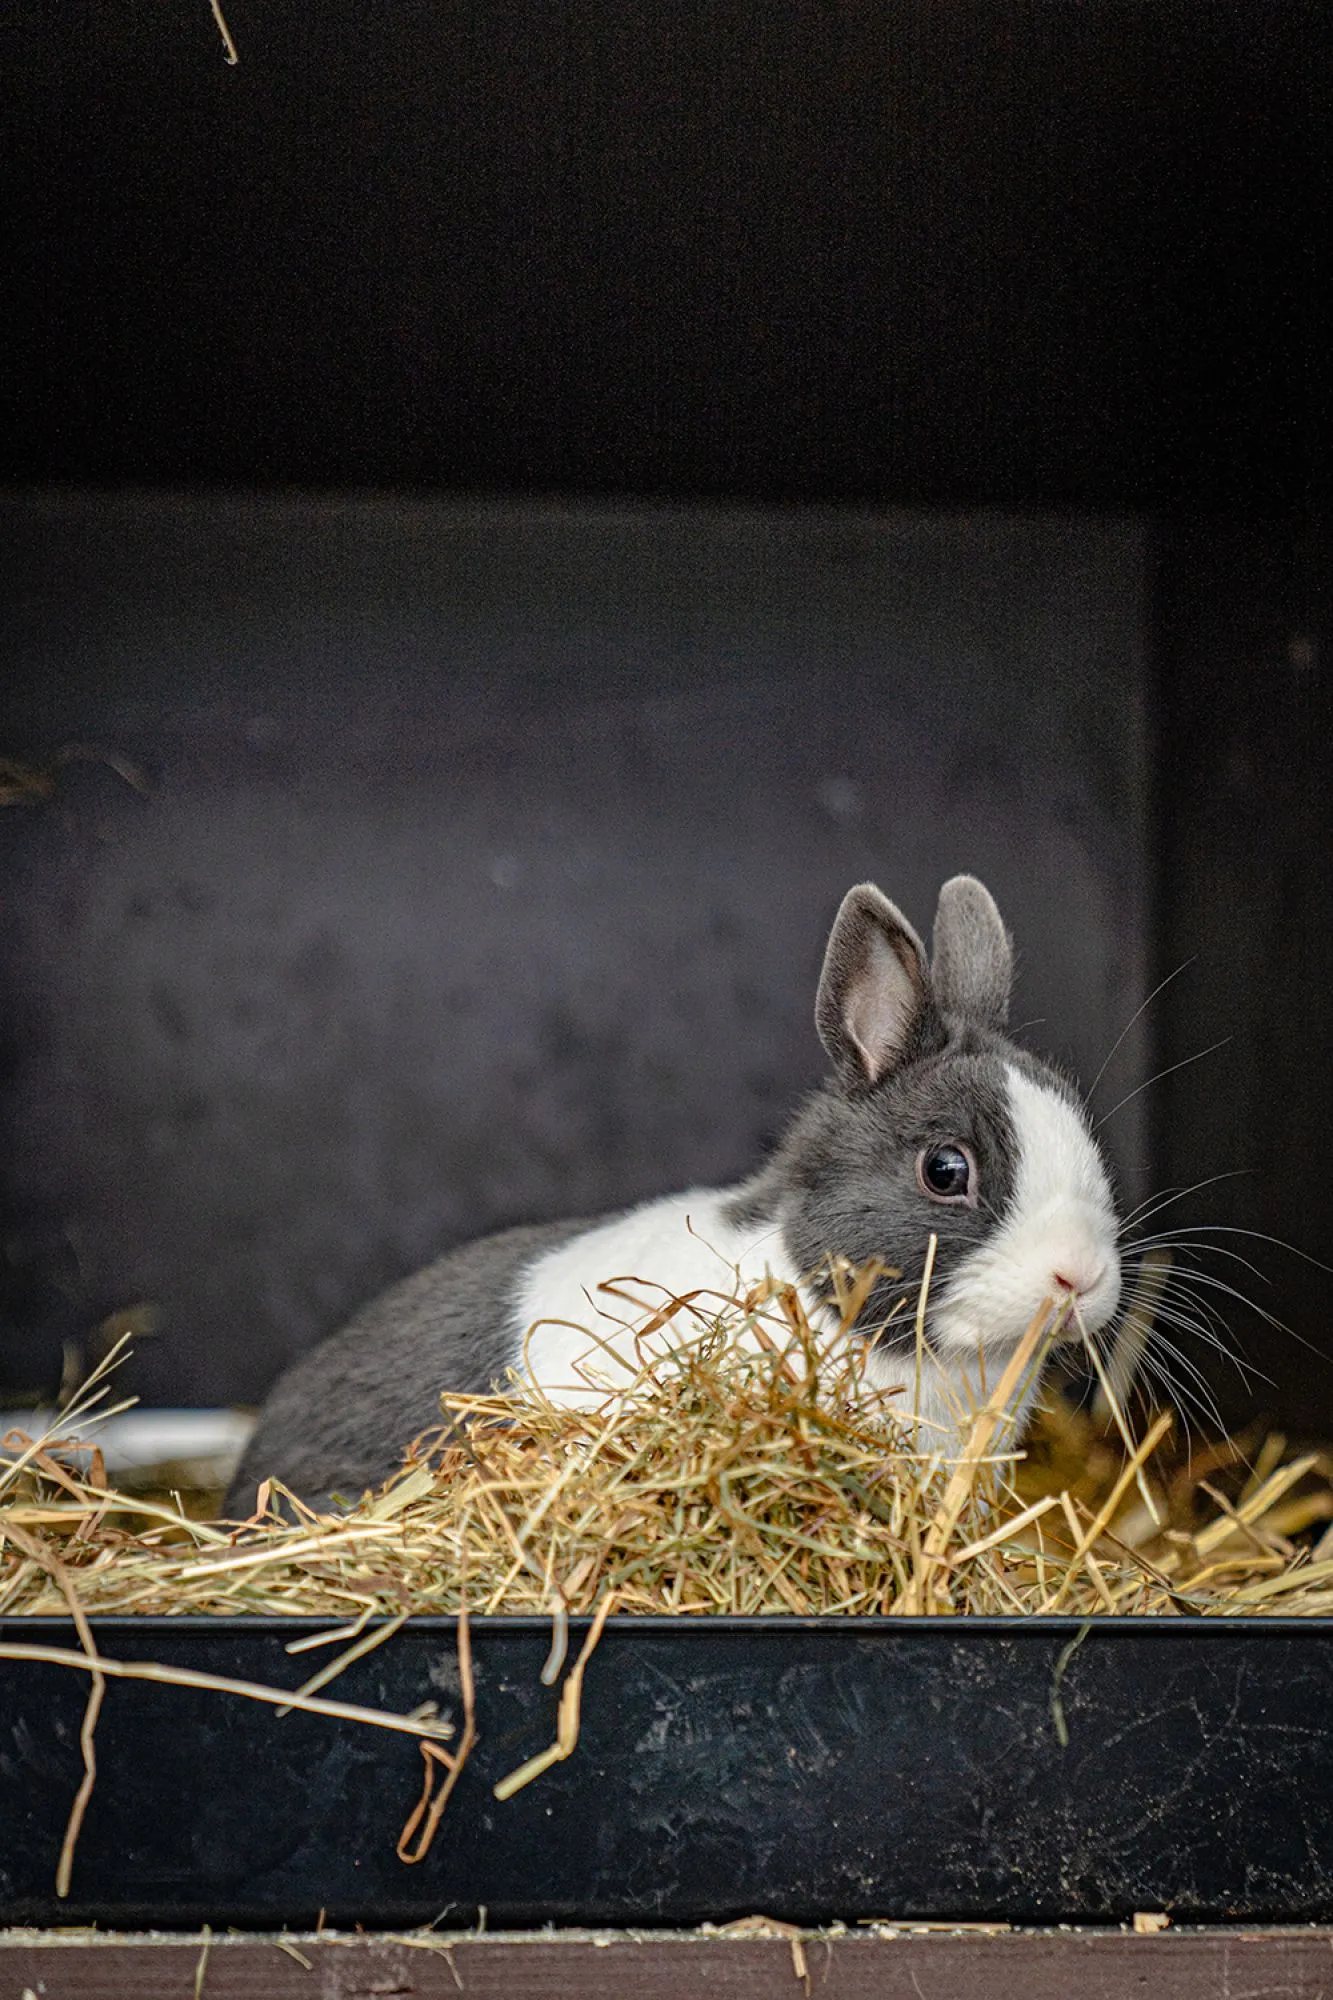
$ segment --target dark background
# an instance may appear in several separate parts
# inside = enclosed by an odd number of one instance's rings
[[[204,0],[172,11],[144,0],[32,0],[4,20],[6,212],[17,236],[6,279],[11,476],[30,481],[367,485],[969,506],[1282,509],[1309,504],[1320,461],[1326,327],[1319,282],[1329,202],[1327,10],[1312,0],[801,0],[619,0],[403,0],[372,15],[344,0],[232,0],[227,13],[242,59],[228,68]]]
[[[6,18],[5,596],[3,753],[36,762],[90,737],[135,758],[152,799],[94,763],[67,765],[55,799],[4,809],[9,1322],[0,1380],[27,1387],[89,1317],[151,1294],[165,1337],[135,1365],[150,1397],[253,1395],[280,1359],[425,1250],[517,1213],[554,1212],[741,1166],[813,1070],[807,1008],[820,935],[845,878],[876,871],[918,914],[948,867],[985,864],[1026,944],[1035,1034],[1093,1070],[1134,996],[1189,960],[1121,1057],[1128,1083],[1231,1039],[1130,1106],[1118,1149],[1128,1187],[1225,1175],[1197,1212],[1333,1257],[1325,1152],[1330,1125],[1326,275],[1328,26],[1318,5],[879,0],[692,6],[229,4],[241,64],[226,66],[209,12],[49,0]],[[1333,1366],[1238,1314],[1238,1333],[1278,1381],[1263,1397],[1293,1422],[1333,1422]],[[1328,1276],[1263,1248],[1273,1308],[1319,1348],[1332,1347]],[[644,1056],[641,1000],[664,993]]]

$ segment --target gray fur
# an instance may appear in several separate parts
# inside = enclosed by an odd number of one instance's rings
[[[1066,1089],[1058,1074],[989,1031],[961,1023],[948,1029],[942,1048],[898,1066],[875,1090],[847,1092],[825,1086],[802,1106],[768,1167],[739,1193],[734,1212],[736,1221],[780,1220],[786,1247],[798,1270],[814,1272],[833,1255],[859,1266],[878,1257],[891,1267],[867,1298],[855,1331],[886,1344],[908,1346],[915,1340],[914,1318],[908,1309],[918,1296],[930,1234],[938,1237],[933,1282],[942,1287],[959,1262],[985,1239],[1010,1200],[1017,1168],[1016,1142],[1008,1107],[1004,1067],[1013,1063],[1052,1089]],[[921,1190],[916,1179],[916,1156],[929,1145],[960,1141],[971,1148],[987,1198],[981,1206],[933,1203]]]
[[[941,889],[934,928],[931,979],[936,1002],[945,1013],[957,1015],[999,1033],[1007,1024],[1013,974],[1012,943],[991,895],[975,877],[962,875],[951,878]]]
[[[381,1294],[284,1373],[267,1399],[226,1499],[226,1512],[234,1517],[251,1509],[258,1482],[274,1473],[305,1499],[338,1493],[350,1498],[391,1476],[412,1438],[441,1421],[440,1393],[485,1394],[513,1361],[514,1336],[509,1314],[518,1274],[534,1258],[585,1229],[584,1219],[513,1228],[452,1251]]]
[[[962,1258],[982,1241],[1009,1204],[1018,1163],[1004,1070],[1011,1064],[1077,1103],[1077,1096],[1065,1078],[997,1032],[1007,1013],[1013,960],[1008,937],[991,896],[974,877],[954,877],[941,891],[934,932],[935,960],[928,974],[916,932],[872,885],[861,885],[845,898],[832,933],[820,989],[818,1024],[839,1076],[802,1106],[769,1165],[739,1192],[732,1213],[737,1222],[780,1221],[786,1246],[797,1269],[810,1273],[834,1255],[860,1266],[878,1256],[899,1274],[882,1278],[868,1297],[856,1331],[894,1346],[915,1340],[914,1320],[903,1310],[919,1293],[930,1234],[938,1237],[934,1271],[942,1286]],[[896,1053],[886,1045],[884,1066],[870,1086],[842,1013],[849,993],[870,976],[863,940],[870,925],[884,929],[901,961],[916,956],[922,968],[905,1005],[899,974],[882,958],[879,963],[890,994],[878,1012],[895,1012]],[[971,1147],[986,1196],[983,1206],[932,1203],[916,1182],[916,1160],[923,1147],[957,1141]]]
[[[1065,1077],[1004,1039],[1013,961],[1008,937],[989,893],[972,877],[955,877],[941,891],[931,967],[914,928],[873,884],[860,884],[844,898],[830,937],[818,991],[816,1021],[835,1075],[799,1109],[769,1164],[731,1196],[728,1215],[736,1224],[774,1224],[796,1269],[814,1275],[836,1255],[858,1265],[878,1257],[896,1268],[874,1287],[855,1331],[895,1346],[915,1339],[912,1313],[931,1233],[938,1238],[935,1268],[940,1284],[989,1235],[1009,1204],[1018,1166],[1005,1072],[1012,1065],[1077,1104],[1077,1093]],[[516,1302],[523,1273],[539,1256],[593,1226],[585,1220],[512,1229],[453,1252],[389,1290],[287,1372],[270,1395],[227,1500],[230,1513],[249,1510],[258,1481],[273,1472],[304,1497],[356,1493],[391,1476],[412,1438],[440,1422],[440,1392],[485,1393],[517,1360]],[[972,1149],[984,1198],[976,1203],[932,1201],[917,1182],[916,1164],[923,1147],[958,1142]]]

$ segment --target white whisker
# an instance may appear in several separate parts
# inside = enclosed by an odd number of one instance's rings
[[[1182,1380],[1163,1358],[1162,1348],[1188,1370],[1188,1361],[1175,1350],[1173,1344],[1164,1341],[1158,1343],[1158,1351],[1144,1354],[1145,1373],[1162,1387],[1164,1400],[1178,1408],[1187,1432],[1191,1411],[1197,1417],[1201,1432],[1206,1433],[1210,1428],[1222,1432],[1226,1428],[1211,1388],[1206,1381],[1200,1381],[1198,1388]]]
[[[1168,985],[1194,962],[1198,954],[1192,954],[1159,982],[1139,1005],[1108,1052],[1088,1089],[1087,1096],[1091,1098],[1115,1055],[1133,1028],[1154,1000]]]
[[[1196,1224],[1190,1226],[1198,1233],[1244,1235],[1283,1250],[1320,1270],[1333,1275],[1333,1267],[1289,1242],[1266,1232],[1236,1225],[1216,1224]]]
[[[1228,1035],[1208,1047],[1174,1063],[1138,1085],[1097,1120],[1093,1130],[1097,1131],[1126,1104],[1157,1082],[1183,1068],[1201,1060],[1229,1044],[1233,1037]]]
[[[1175,1202],[1230,1178],[1243,1177],[1253,1173],[1253,1169],[1243,1168],[1223,1172],[1187,1186],[1163,1191],[1148,1197],[1127,1214],[1121,1226],[1121,1234],[1131,1227],[1140,1226],[1154,1215]]]
[[[1211,1256],[1224,1257],[1241,1264],[1263,1283],[1271,1285],[1272,1281],[1253,1261],[1226,1246],[1203,1241],[1186,1235],[1164,1235],[1158,1237],[1146,1238],[1126,1247],[1133,1251],[1166,1248],[1180,1252],[1206,1253]],[[1190,1264],[1180,1267],[1187,1270],[1195,1270],[1197,1266]]]

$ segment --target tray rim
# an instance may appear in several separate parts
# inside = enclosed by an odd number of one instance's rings
[[[856,1615],[612,1613],[605,1621],[603,1637],[629,1638],[637,1633],[655,1637],[671,1632],[734,1637],[751,1635],[784,1636],[806,1631],[845,1632],[858,1638],[907,1634],[955,1639],[965,1634],[1013,1637],[1025,1634],[1135,1637],[1246,1633],[1289,1638],[1301,1633],[1333,1638],[1333,1615],[1129,1615],[1025,1614],[925,1616]],[[212,1613],[151,1614],[119,1612],[87,1614],[92,1631],[191,1637],[237,1635],[256,1638],[326,1630],[353,1623],[334,1614]],[[469,1629],[475,1635],[550,1635],[552,1619],[547,1613],[504,1613],[469,1616]],[[75,1621],[67,1614],[0,1613],[0,1632],[13,1639],[21,1633],[72,1633]],[[456,1633],[459,1621],[456,1612],[411,1614],[398,1629]],[[569,1630],[583,1632],[592,1625],[592,1613],[569,1614]],[[360,1631],[369,1631],[395,1622],[391,1613],[368,1619]]]

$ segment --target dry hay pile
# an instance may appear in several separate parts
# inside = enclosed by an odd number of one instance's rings
[[[1280,1436],[1186,1449],[1163,1412],[1134,1440],[1118,1401],[1104,1422],[1054,1401],[1019,1448],[999,1413],[1043,1356],[1050,1332],[1034,1326],[985,1407],[948,1438],[909,1423],[810,1327],[792,1290],[768,1297],[709,1304],[709,1321],[645,1368],[634,1389],[591,1412],[554,1407],[535,1392],[444,1399],[444,1430],[419,1441],[404,1473],[345,1513],[316,1516],[274,1484],[266,1510],[240,1526],[188,1520],[179,1504],[111,1492],[94,1455],[55,1440],[6,1439],[0,1461],[0,1613],[89,1613],[311,1614],[353,1619],[428,1613],[542,1613],[560,1621],[613,1603],[618,1612],[670,1614],[1324,1613],[1333,1610],[1333,1530],[1311,1546],[1307,1530],[1333,1516],[1333,1462],[1320,1452],[1289,1459]],[[73,1436],[109,1390],[102,1371],[65,1420]],[[677,1302],[664,1313],[701,1314],[698,1302]],[[857,1279],[848,1276],[847,1317],[855,1316]]]

